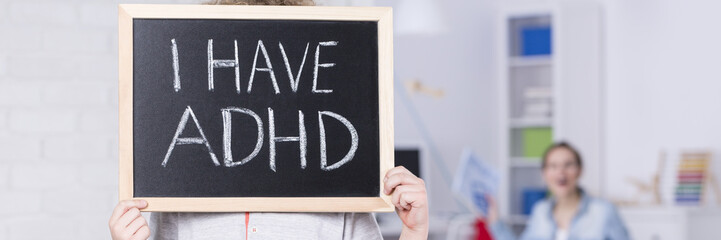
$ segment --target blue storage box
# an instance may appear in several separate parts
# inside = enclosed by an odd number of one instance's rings
[[[530,215],[531,212],[535,203],[545,198],[547,194],[546,193],[546,189],[538,188],[527,188],[523,190],[522,195],[522,213],[525,215]]]
[[[551,26],[546,26],[544,27],[525,27],[521,29],[521,55],[525,56],[538,55],[549,55],[552,53],[551,34]]]

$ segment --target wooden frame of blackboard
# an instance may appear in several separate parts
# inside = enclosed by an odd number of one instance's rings
[[[386,172],[394,167],[393,102],[393,72],[392,9],[384,7],[328,7],[244,6],[190,5],[165,5],[121,4],[119,8],[119,200],[140,199],[148,201],[148,207],[141,211],[206,212],[381,212],[390,212],[394,210],[390,197],[381,192],[378,197],[231,197],[185,198],[167,197],[135,198],[133,194],[133,33],[133,18],[153,19],[249,19],[272,20],[327,20],[350,21],[376,21],[378,28],[378,67],[380,167],[380,189],[383,189],[383,179]]]

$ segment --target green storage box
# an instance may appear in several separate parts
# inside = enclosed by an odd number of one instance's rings
[[[523,140],[523,156],[530,158],[538,158],[542,156],[547,147],[551,145],[553,140],[552,131],[551,127],[544,127],[542,128],[526,128],[522,130]]]

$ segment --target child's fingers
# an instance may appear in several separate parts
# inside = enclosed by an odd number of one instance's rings
[[[147,225],[147,221],[145,219],[142,215],[140,215],[131,222],[125,230],[133,234],[134,234],[142,227],[146,225]]]
[[[150,236],[150,230],[148,226],[147,225],[143,225],[131,238],[131,240],[147,240]]]
[[[120,228],[123,229],[127,228],[133,220],[134,220],[140,216],[141,216],[140,211],[136,208],[132,208],[129,210],[124,214],[118,220],[115,225]]]
[[[407,173],[413,175],[409,170],[402,166],[398,166],[391,169],[386,173],[385,177],[386,179],[392,175],[400,173]]]
[[[422,179],[418,178],[413,175],[409,173],[405,173],[401,172],[402,173],[397,173],[390,176],[385,180],[384,189],[384,194],[389,194],[394,191],[392,190],[399,185],[425,185]]]
[[[405,193],[401,195],[401,198],[399,202],[399,206],[400,204],[402,208],[406,210],[411,210],[408,197],[409,195],[410,197],[411,193]],[[410,200],[411,202],[413,201],[411,200]]]
[[[396,187],[392,195],[391,196],[391,201],[396,208],[402,209],[401,205],[400,204],[400,198],[403,193],[409,190],[407,186],[399,186],[397,187]]]
[[[409,210],[412,208],[422,208],[425,203],[424,199],[425,195],[425,193],[419,192],[406,192],[401,195],[399,203],[405,210]]]
[[[141,209],[147,207],[147,202],[144,200],[125,200],[118,203],[113,212],[109,221],[109,225],[112,227],[118,220],[124,214],[130,209],[132,208],[136,208]]]
[[[424,193],[425,189],[425,188],[419,185],[402,185],[397,187],[396,187],[391,196],[391,200],[395,207],[399,208],[400,209],[409,209],[407,203],[403,203],[403,197],[405,194],[412,193]]]

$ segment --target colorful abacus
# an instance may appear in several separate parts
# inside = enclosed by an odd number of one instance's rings
[[[710,159],[711,157],[710,153],[704,153],[686,153],[682,154],[682,158],[679,166],[678,175],[678,182],[675,193],[675,200],[678,205],[700,205],[703,198],[705,178],[706,178]]]

